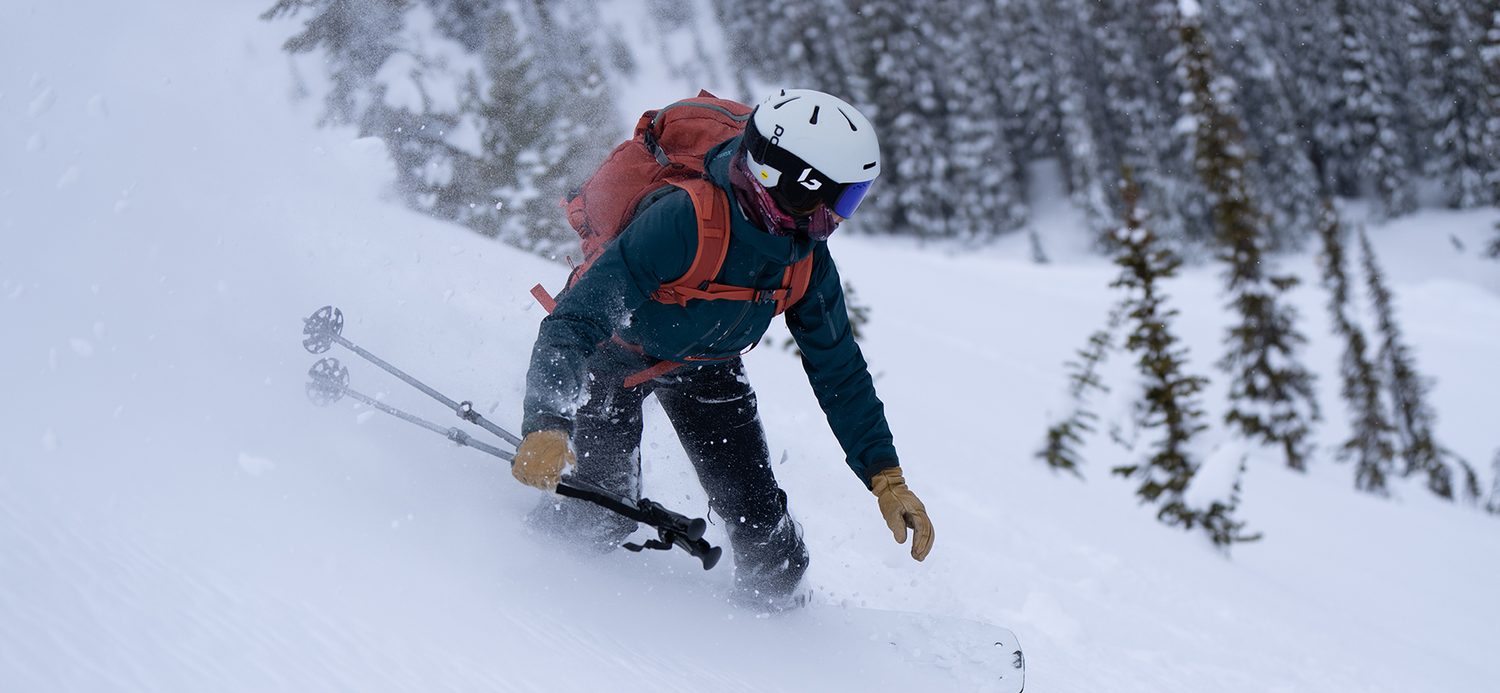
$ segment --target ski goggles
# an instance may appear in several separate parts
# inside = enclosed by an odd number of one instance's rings
[[[800,158],[764,137],[752,121],[745,129],[743,145],[749,157],[748,163],[752,174],[790,214],[802,217],[811,214],[821,205],[844,219],[851,218],[872,187],[873,180],[850,183],[841,183],[834,181]]]
[[[818,206],[810,214],[795,216],[786,211],[772,197],[770,189],[754,182],[748,156],[737,155],[730,169],[730,178],[737,197],[747,214],[772,235],[785,236],[801,233],[814,240],[821,241],[827,240],[839,225],[841,219],[825,206]]]

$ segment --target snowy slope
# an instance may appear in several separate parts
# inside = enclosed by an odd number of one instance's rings
[[[347,312],[346,336],[514,428],[527,353],[540,313],[525,291],[535,280],[559,285],[564,269],[380,201],[389,172],[380,143],[313,129],[309,104],[289,108],[290,79],[277,45],[289,28],[253,20],[265,3],[159,3],[155,12],[130,12],[117,4],[22,1],[0,25],[0,478],[0,691],[585,690],[629,684],[652,690],[963,690],[962,672],[914,665],[836,625],[807,618],[757,619],[721,603],[729,566],[705,574],[679,553],[578,558],[526,538],[517,521],[538,498],[484,456],[350,404],[319,411],[305,402],[300,317],[329,302]],[[866,345],[914,487],[929,504],[939,534],[933,556],[919,565],[891,542],[870,496],[848,472],[792,357],[766,348],[748,358],[779,471],[815,556],[809,578],[825,600],[1003,622],[1023,639],[1032,691],[1485,691],[1497,677],[1500,539],[1495,519],[1402,489],[1394,503],[1352,493],[1350,471],[1323,458],[1305,479],[1265,461],[1248,474],[1243,516],[1268,538],[1222,559],[1199,537],[1162,528],[1105,469],[1125,454],[1103,439],[1092,446],[1087,483],[1049,475],[1031,456],[1063,386],[1062,361],[1103,318],[1112,270],[1103,260],[1066,254],[1058,265],[1030,265],[1022,241],[975,253],[839,237],[834,253],[874,314]],[[1500,267],[1451,250],[1449,232],[1476,248],[1494,213],[1432,213],[1376,230],[1421,367],[1436,377],[1441,440],[1482,466],[1500,445],[1486,401],[1500,379]],[[646,484],[652,497],[697,514],[706,506],[659,410],[648,410]],[[1207,373],[1222,326],[1214,270],[1192,270],[1172,286],[1197,368]],[[1345,433],[1320,291],[1298,291],[1325,402],[1324,448]],[[350,358],[354,387],[441,420],[444,413],[415,393]],[[1060,248],[1078,237],[1062,210],[1038,222]],[[1124,359],[1115,360],[1116,393],[1129,396]]]

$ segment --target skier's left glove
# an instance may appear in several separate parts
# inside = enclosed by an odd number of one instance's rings
[[[512,474],[519,482],[547,491],[555,490],[564,470],[576,463],[576,454],[570,449],[568,432],[560,430],[541,430],[526,435],[518,449],[512,467]]]
[[[906,543],[908,527],[914,532],[911,554],[916,561],[923,561],[930,551],[933,541],[933,528],[924,505],[906,485],[900,467],[891,467],[879,471],[872,479],[872,491],[877,497],[880,510],[898,543]]]

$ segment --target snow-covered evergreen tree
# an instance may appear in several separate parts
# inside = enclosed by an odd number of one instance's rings
[[[1467,208],[1488,204],[1493,200],[1485,180],[1499,166],[1486,149],[1486,82],[1479,48],[1485,27],[1477,26],[1472,0],[1424,0],[1404,5],[1411,26],[1407,36],[1410,63],[1413,67],[1411,88],[1421,109],[1418,124],[1429,139],[1424,169],[1427,175],[1443,183],[1450,207]]]
[[[1482,73],[1482,98],[1480,103],[1484,126],[1483,142],[1486,155],[1491,164],[1487,177],[1490,203],[1500,207],[1500,0],[1477,0],[1472,6],[1476,15],[1474,23],[1483,29],[1478,50]],[[1500,257],[1500,237],[1491,248],[1491,256]]]
[[[1070,194],[1102,238],[1120,211],[1115,171],[1130,165],[1143,183],[1142,202],[1159,234],[1190,251],[1215,243],[1209,192],[1195,169],[1191,139],[1174,135],[1185,85],[1174,79],[1169,54],[1182,53],[1175,24],[1181,0],[1012,0],[996,3],[935,0],[916,12],[902,0],[770,0],[749,4],[715,0],[713,6],[737,72],[738,98],[752,99],[751,86],[802,85],[837,93],[869,112],[884,138],[889,165],[862,218],[860,229],[975,239],[1025,226],[1029,164],[1045,157],[1059,160]],[[1500,200],[1500,0],[1324,0],[1222,0],[1205,6],[1199,25],[1203,43],[1217,56],[1216,77],[1235,91],[1246,191],[1258,201],[1267,251],[1295,245],[1313,232],[1320,195],[1370,196],[1384,217],[1412,210],[1417,170],[1439,177],[1462,206]],[[706,47],[660,46],[655,56],[598,25],[597,0],[275,0],[266,17],[305,21],[287,49],[322,52],[331,77],[324,122],[355,125],[388,141],[410,203],[444,218],[489,218],[467,195],[466,157],[475,139],[455,103],[493,38],[496,13],[512,15],[520,41],[536,46],[569,46],[532,65],[537,77],[527,102],[567,104],[551,120],[548,141],[566,145],[560,177],[576,183],[620,137],[610,91],[610,74],[632,72],[637,60],[666,60],[667,72],[683,79],[710,79]],[[680,30],[699,21],[690,5],[653,0],[642,9],[656,19],[662,41],[701,40]],[[468,62],[433,48],[446,40],[460,46]],[[432,27],[428,36],[411,25],[418,14]]]
[[[947,103],[948,143],[932,155],[949,159],[950,172],[946,183],[954,192],[954,207],[949,234],[962,239],[981,239],[1021,228],[1027,221],[1027,208],[1020,188],[1013,148],[1008,141],[996,81],[997,47],[982,27],[997,27],[998,19],[991,5],[960,0],[941,0],[934,9],[944,9],[943,52],[947,66],[940,91]]]
[[[859,51],[855,62],[863,81],[859,102],[882,138],[883,174],[868,203],[877,220],[860,228],[890,232],[904,232],[925,237],[947,237],[958,192],[948,184],[951,173],[947,153],[951,137],[948,107],[942,79],[945,69],[940,30],[951,21],[946,4],[934,12],[912,13],[898,0],[861,0],[851,3],[860,22],[853,38]]]
[[[1400,444],[1400,455],[1404,462],[1403,476],[1425,475],[1428,489],[1440,497],[1454,499],[1456,491],[1473,500],[1479,495],[1477,476],[1469,465],[1436,442],[1434,433],[1435,415],[1426,400],[1432,384],[1417,372],[1414,357],[1405,343],[1394,314],[1393,298],[1367,235],[1361,232],[1360,240],[1368,292],[1375,309],[1379,334],[1378,362],[1384,369],[1385,381],[1393,407],[1393,421]],[[1464,476],[1455,480],[1455,470]]]
[[[306,17],[302,30],[285,41],[284,49],[293,55],[322,50],[332,86],[325,96],[325,112],[321,123],[344,125],[358,123],[369,98],[368,93],[376,74],[388,59],[400,49],[394,36],[403,25],[403,17],[410,5],[402,0],[279,0],[260,17],[266,20]]]
[[[666,67],[666,73],[678,81],[701,88],[708,85],[724,84],[719,65],[703,32],[699,31],[698,4],[674,0],[648,0],[647,10],[658,38],[656,59]],[[627,71],[633,72],[635,59],[622,37],[616,32],[609,32],[609,54],[618,71],[622,63]],[[737,94],[726,92],[718,95],[728,98],[737,98]]]
[[[1126,166],[1135,172],[1141,191],[1141,202],[1152,220],[1153,229],[1160,237],[1180,243],[1189,239],[1202,241],[1206,222],[1203,188],[1193,175],[1187,150],[1171,133],[1176,117],[1170,105],[1176,103],[1180,86],[1174,83],[1168,58],[1174,46],[1163,26],[1164,17],[1172,16],[1170,3],[1145,4],[1134,0],[1102,0],[1086,4],[1088,37],[1078,44],[1089,47],[1088,62],[1093,80],[1084,95],[1097,102],[1090,120],[1105,161],[1100,163],[1110,175]],[[1123,203],[1113,194],[1110,204],[1119,209]]]
[[[1346,234],[1338,211],[1330,199],[1324,203],[1320,226],[1322,249],[1319,259],[1322,266],[1324,287],[1329,291],[1329,307],[1335,332],[1345,342],[1341,362],[1342,394],[1351,417],[1351,437],[1341,446],[1338,456],[1341,461],[1353,460],[1356,467],[1355,484],[1358,489],[1386,496],[1388,479],[1393,475],[1396,451],[1395,430],[1387,415],[1381,393],[1381,382],[1375,367],[1367,353],[1368,345],[1363,331],[1354,320],[1355,307],[1351,306],[1345,248]]]
[[[396,173],[396,190],[410,206],[441,218],[457,219],[467,202],[452,184],[465,159],[450,137],[459,123],[458,100],[470,66],[463,47],[455,45],[435,30],[436,19],[428,5],[361,0],[283,0],[263,16],[268,19],[296,16],[305,10],[310,16],[303,31],[288,41],[285,48],[292,53],[321,52],[333,85],[326,96],[325,123],[355,125],[363,135],[378,137],[385,143]]]
[[[1327,186],[1324,174],[1329,169],[1333,155],[1320,134],[1328,134],[1326,107],[1335,99],[1340,80],[1341,46],[1334,38],[1340,25],[1335,4],[1329,1],[1310,3],[1305,0],[1266,0],[1264,12],[1270,20],[1262,25],[1272,53],[1285,68],[1283,83],[1289,94],[1303,141],[1301,146],[1319,173],[1317,192],[1327,196],[1338,192]]]
[[[472,77],[466,90],[463,111],[467,125],[478,133],[478,150],[456,178],[454,187],[471,203],[460,211],[459,221],[518,246],[531,248],[554,247],[570,240],[571,233],[555,210],[563,191],[564,153],[567,148],[561,134],[549,127],[565,104],[536,99],[542,91],[537,63],[538,57],[520,38],[513,18],[504,11],[491,16],[483,51],[483,74]]]
[[[1089,225],[1101,235],[1099,246],[1110,247],[1112,243],[1111,225],[1118,216],[1111,202],[1117,166],[1110,166],[1108,153],[1102,148],[1096,132],[1098,99],[1089,99],[1087,95],[1097,91],[1094,63],[1087,50],[1087,21],[1083,3],[1078,0],[1059,0],[1055,17],[1055,32],[1063,37],[1061,41],[1045,41],[1045,33],[1038,40],[1046,42],[1047,46],[1031,46],[1035,52],[1026,54],[1039,62],[1051,77],[1047,86],[1035,85],[1055,101],[1051,109],[1037,107],[1036,113],[1055,116],[1058,142],[1055,152],[1063,165],[1068,190],[1073,201],[1083,212]],[[1033,22],[1044,22],[1045,0],[1025,0],[1015,6],[1028,13]],[[1021,25],[1029,30],[1039,30],[1027,22]]]
[[[551,47],[566,46],[567,50],[553,51],[538,65],[541,88],[534,98],[561,106],[549,124],[551,135],[566,146],[559,158],[565,168],[558,174],[571,185],[577,185],[596,169],[608,152],[627,135],[619,128],[611,86],[600,50],[596,47],[594,26],[598,13],[597,0],[529,0],[520,4],[520,25],[526,27],[528,39],[537,45]]]
[[[1336,0],[1327,37],[1338,41],[1340,51],[1335,83],[1324,86],[1321,114],[1312,131],[1322,150],[1322,173],[1328,188],[1341,195],[1355,196],[1372,190],[1383,216],[1397,216],[1414,210],[1416,202],[1410,157],[1409,129],[1406,125],[1402,66],[1389,38],[1399,36],[1400,11],[1393,0]]]
[[[1058,45],[1071,37],[1071,28],[1076,22],[1078,0],[1058,0],[1052,4],[1053,16],[1044,16],[1037,4],[1044,0],[1015,0],[993,5],[994,23],[988,32],[990,40],[987,50],[994,72],[1007,139],[1016,149],[1019,161],[1058,156],[1061,152],[1059,100],[1055,57]]]
[[[1144,501],[1158,504],[1158,518],[1169,525],[1192,528],[1206,520],[1203,511],[1190,506],[1184,495],[1201,464],[1190,446],[1193,438],[1207,427],[1197,397],[1208,381],[1185,371],[1188,350],[1170,330],[1170,322],[1178,313],[1166,305],[1160,282],[1175,275],[1182,262],[1144,224],[1144,217],[1138,203],[1139,191],[1127,170],[1121,194],[1126,211],[1123,224],[1115,234],[1115,243],[1120,249],[1115,261],[1122,271],[1111,286],[1125,291],[1122,307],[1128,321],[1125,349],[1135,354],[1144,389],[1135,413],[1137,427],[1159,432],[1150,456],[1143,462],[1115,467],[1112,473],[1141,480],[1136,493]],[[1231,522],[1222,543],[1228,543],[1237,528]]]
[[[730,65],[733,72],[737,95],[720,94],[753,104],[761,95],[753,93],[753,85],[757,79],[778,74],[780,67],[773,63],[781,56],[781,51],[768,51],[763,49],[763,29],[769,22],[768,3],[746,3],[733,0],[714,0],[715,16],[723,33],[725,43],[724,48],[731,58]]]
[[[324,123],[357,125],[362,133],[383,139],[397,173],[397,190],[410,206],[440,218],[454,220],[524,247],[553,252],[573,242],[554,205],[570,185],[578,184],[621,137],[592,28],[578,18],[592,16],[594,0],[538,1],[502,4],[448,0],[280,0],[263,17],[274,20],[307,15],[305,27],[285,44],[290,53],[321,52],[331,78]],[[535,60],[535,46],[568,45],[571,50]]]
[[[1177,128],[1192,140],[1196,172],[1208,190],[1220,260],[1228,265],[1226,275],[1231,306],[1240,319],[1227,333],[1227,351],[1219,366],[1231,376],[1230,407],[1225,420],[1244,436],[1280,447],[1290,468],[1305,469],[1308,452],[1310,426],[1318,417],[1312,374],[1297,360],[1297,348],[1306,340],[1295,328],[1296,311],[1284,301],[1284,292],[1296,283],[1295,277],[1273,277],[1267,272],[1265,220],[1249,196],[1241,121],[1235,110],[1234,83],[1218,74],[1202,29],[1196,1],[1183,0],[1177,29],[1182,49],[1176,54],[1177,76],[1184,86],[1183,115]]]
[[[1215,54],[1217,66],[1236,81],[1237,105],[1245,127],[1249,184],[1266,217],[1268,251],[1297,246],[1317,228],[1319,204],[1319,184],[1294,101],[1297,97],[1291,62],[1297,54],[1278,53],[1272,24],[1284,18],[1270,14],[1264,4],[1253,0],[1222,0],[1205,7],[1204,28],[1211,44],[1221,47]]]
[[[1492,487],[1484,507],[1486,511],[1492,514],[1500,515],[1500,450],[1497,450],[1491,465],[1492,469],[1491,473]]]
[[[1080,467],[1083,461],[1076,446],[1083,444],[1083,435],[1094,431],[1094,423],[1099,416],[1088,407],[1088,396],[1093,392],[1107,393],[1109,389],[1101,380],[1100,369],[1113,346],[1114,334],[1123,319],[1124,301],[1109,313],[1105,327],[1091,334],[1085,346],[1077,352],[1076,359],[1065,364],[1069,372],[1068,392],[1070,411],[1069,415],[1048,429],[1044,446],[1036,455],[1054,470],[1065,471],[1081,477]]]
[[[1500,0],[1481,0],[1475,3],[1479,17],[1475,22],[1485,27],[1479,51],[1482,66],[1485,98],[1481,102],[1485,125],[1484,136],[1486,154],[1492,164],[1488,177],[1491,203],[1500,208]],[[1489,257],[1500,259],[1500,222],[1496,223],[1494,236],[1485,251]]]
[[[767,0],[755,3],[715,0],[715,11],[725,35],[730,56],[740,70],[739,82],[747,91],[749,85],[758,81],[771,88],[811,88],[834,94],[859,105],[863,92],[860,85],[863,75],[857,67],[858,31],[863,18],[850,12],[847,0]],[[741,96],[752,102],[762,95],[746,93]]]

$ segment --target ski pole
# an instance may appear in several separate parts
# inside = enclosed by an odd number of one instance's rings
[[[475,411],[471,401],[456,402],[345,338],[341,334],[344,323],[343,313],[334,306],[324,306],[304,320],[303,334],[307,336],[302,345],[312,354],[321,354],[329,350],[334,343],[340,345],[445,405],[464,420],[475,424],[514,445],[519,446],[521,438],[494,424]]]
[[[722,548],[711,546],[703,537],[707,523],[701,518],[690,519],[645,498],[634,501],[579,479],[565,477],[557,484],[556,493],[593,503],[625,517],[648,525],[657,530],[658,538],[639,544],[626,543],[623,547],[632,551],[651,549],[669,550],[678,546],[700,560],[705,570],[713,568],[721,557]],[[515,454],[473,439],[468,433],[456,428],[446,428],[349,388],[349,372],[336,358],[325,357],[309,368],[306,392],[315,405],[325,406],[348,397],[388,414],[441,435],[458,444],[476,449],[513,464]]]
[[[460,445],[473,448],[510,462],[514,461],[514,454],[474,439],[466,432],[456,428],[442,426],[411,414],[349,388],[349,374],[347,368],[343,367],[337,359],[329,357],[316,362],[308,373],[310,380],[306,387],[309,398],[320,407],[332,404],[346,396],[381,411],[439,434]]]
[[[670,550],[677,546],[700,560],[705,571],[714,568],[722,554],[722,548],[713,546],[703,538],[707,524],[702,518],[688,518],[646,498],[630,499],[577,478],[563,477],[554,491],[560,495],[586,501],[656,529],[659,537],[641,544],[625,543],[622,548],[637,552],[647,549]],[[514,464],[515,454],[478,441],[460,429],[443,427],[349,388],[349,372],[336,358],[326,357],[315,363],[308,373],[307,394],[314,404],[326,406],[347,396],[383,412],[439,434],[458,444],[476,449]],[[522,440],[478,415],[468,401],[458,403],[420,382],[341,336],[344,315],[337,308],[326,306],[304,320],[304,347],[314,354],[324,353],[336,342],[453,409],[462,419],[480,426],[518,448]]]

